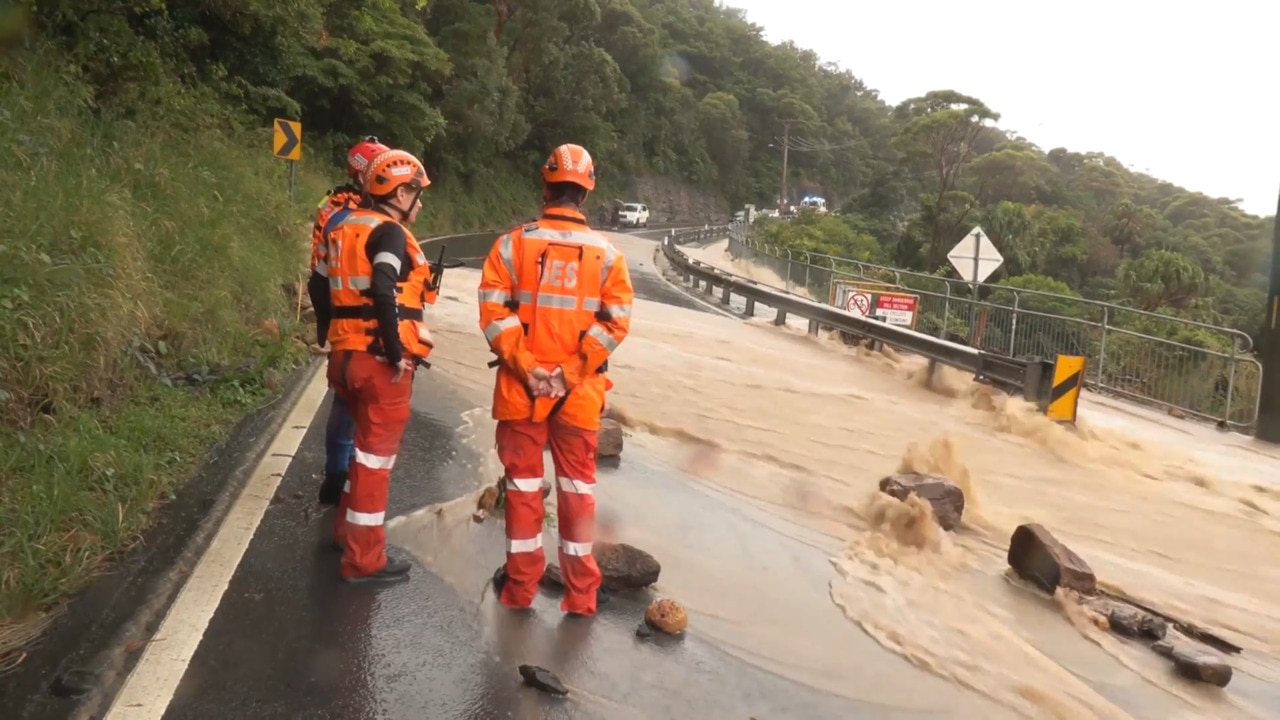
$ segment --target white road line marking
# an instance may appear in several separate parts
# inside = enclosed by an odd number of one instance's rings
[[[243,556],[285,472],[325,398],[328,385],[322,364],[317,368],[261,459],[203,555],[183,586],[158,629],[114,700],[105,720],[160,720],[166,711]]]

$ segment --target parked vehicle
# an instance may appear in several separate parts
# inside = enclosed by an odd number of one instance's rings
[[[626,227],[647,227],[650,213],[646,205],[638,203],[627,203],[623,205],[618,217],[619,225]]]

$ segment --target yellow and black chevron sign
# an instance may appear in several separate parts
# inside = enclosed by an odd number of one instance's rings
[[[1045,414],[1053,421],[1072,423],[1076,422],[1080,394],[1083,387],[1086,358],[1081,356],[1058,355],[1055,362],[1051,394]]]

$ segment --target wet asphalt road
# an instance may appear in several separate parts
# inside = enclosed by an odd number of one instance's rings
[[[728,655],[693,632],[681,640],[643,641],[633,634],[649,595],[616,596],[593,621],[562,618],[556,597],[541,595],[531,615],[509,613],[496,604],[481,578],[467,597],[416,561],[409,581],[381,587],[351,586],[339,581],[339,557],[327,544],[332,511],[319,512],[313,500],[323,462],[323,420],[326,402],[294,459],[246,552],[164,717],[168,720],[220,718],[408,719],[459,718],[846,718],[864,715],[852,704],[781,678]],[[473,409],[450,389],[446,375],[429,371],[417,380],[415,409],[392,480],[388,518],[465,495],[492,479],[464,469],[480,465],[472,445],[458,441],[463,412]],[[541,664],[556,671],[574,690],[568,698],[555,698],[521,686],[517,670],[519,663]],[[644,257],[634,274],[641,297],[703,309],[651,274],[652,257]],[[653,472],[634,452],[617,469],[600,468],[602,484]],[[500,526],[485,524],[493,546],[479,554],[501,559]]]

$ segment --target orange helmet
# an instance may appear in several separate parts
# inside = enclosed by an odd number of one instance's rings
[[[553,150],[542,168],[542,175],[545,182],[550,183],[567,182],[576,184],[591,192],[595,188],[595,172],[592,158],[586,149],[577,144],[563,144]]]
[[[403,185],[408,184],[412,190],[420,191],[430,185],[424,166],[415,156],[405,151],[393,149],[382,152],[374,157],[369,162],[362,175],[362,187],[370,196],[379,197],[390,195]]]

